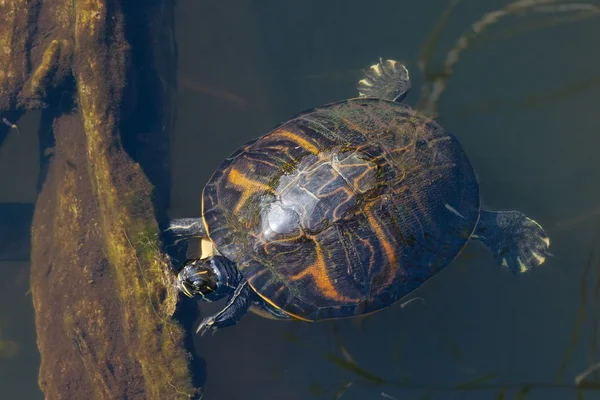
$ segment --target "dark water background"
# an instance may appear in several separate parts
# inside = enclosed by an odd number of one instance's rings
[[[419,399],[431,391],[431,399],[495,399],[504,387],[508,398],[514,398],[524,383],[532,385],[526,399],[576,399],[573,379],[600,359],[600,339],[595,318],[600,316],[598,286],[600,260],[590,254],[597,242],[600,223],[600,57],[597,40],[600,35],[600,17],[565,22],[576,13],[539,13],[507,18],[492,26],[463,53],[438,104],[439,123],[457,135],[478,173],[484,206],[496,209],[519,209],[542,224],[550,236],[553,258],[533,272],[516,278],[496,265],[491,255],[478,244],[470,244],[453,264],[415,293],[426,301],[390,308],[367,319],[312,324],[270,321],[248,314],[237,327],[195,339],[196,356],[205,358],[208,372],[204,399],[334,399],[337,395],[344,399]],[[299,1],[233,0],[217,2],[178,0],[177,11],[179,62],[178,120],[173,145],[172,217],[199,216],[201,189],[221,160],[242,144],[303,109],[353,96],[362,70],[383,56],[407,63],[414,86],[405,102],[416,104],[425,78],[416,65],[424,45],[449,1],[401,1],[309,0]],[[18,343],[18,349],[0,354],[0,398],[41,398],[37,383],[37,353],[28,278],[28,263],[3,263],[0,284],[0,340]],[[37,115],[28,115],[19,122],[21,134],[9,137],[0,149],[0,202],[34,202],[37,173]],[[458,4],[438,41],[431,68],[438,67],[458,37],[487,12],[503,7],[509,2],[464,0]],[[220,305],[201,305],[202,316],[217,310]],[[599,390],[585,392],[585,399],[600,399]]]

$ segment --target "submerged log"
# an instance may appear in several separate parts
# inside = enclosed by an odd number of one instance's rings
[[[188,368],[189,360],[183,345],[184,331],[172,317],[177,299],[168,257],[163,254],[158,221],[164,222],[168,205],[169,169],[169,139],[174,119],[175,60],[173,0],[153,0],[137,5],[115,0],[14,0],[0,3],[0,116],[13,121],[29,110],[44,108],[40,130],[42,169],[32,225],[31,286],[41,363],[39,378],[41,388],[48,399],[191,398],[198,394]]]

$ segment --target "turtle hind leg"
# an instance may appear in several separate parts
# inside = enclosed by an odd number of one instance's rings
[[[405,97],[411,86],[408,71],[405,66],[394,60],[384,60],[380,59],[379,63],[371,66],[363,79],[359,81],[357,88],[361,97],[371,97],[395,101],[400,101]]]
[[[507,268],[514,273],[522,273],[543,263],[551,254],[548,250],[550,241],[543,229],[539,224],[518,211],[491,211],[481,210],[480,218],[473,237],[483,242],[492,252],[498,264]]]
[[[166,230],[173,234],[176,237],[183,239],[188,239],[194,237],[203,237],[207,236],[205,228],[203,222],[202,218],[182,218],[180,219],[174,219],[170,221],[169,226]]]
[[[253,299],[258,297],[244,278],[236,288],[234,292],[231,296],[226,305],[222,310],[214,315],[203,319],[196,331],[196,333],[201,335],[210,330],[214,332],[218,329],[235,325],[248,311]]]

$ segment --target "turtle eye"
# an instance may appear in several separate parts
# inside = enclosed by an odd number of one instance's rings
[[[216,291],[217,285],[215,281],[201,276],[187,279],[186,284],[191,287],[194,294],[198,294],[207,295],[211,293]]]
[[[217,282],[218,278],[208,264],[201,260],[196,260],[186,265],[183,270],[179,273],[177,281],[177,286],[183,293],[189,297],[199,296],[203,297],[209,295],[217,290]]]

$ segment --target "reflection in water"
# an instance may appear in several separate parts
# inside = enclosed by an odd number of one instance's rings
[[[14,357],[19,351],[19,347],[18,343],[10,340],[8,340],[2,337],[2,333],[1,324],[0,325],[0,359],[2,358],[6,359]]]
[[[449,6],[430,36],[426,46],[422,50],[418,65],[424,75],[434,78],[427,81],[421,88],[422,92],[417,108],[429,115],[437,115],[437,108],[440,98],[446,87],[447,81],[454,72],[454,68],[460,59],[463,52],[470,48],[475,40],[493,25],[508,17],[515,15],[522,16],[532,13],[575,13],[582,14],[577,16],[593,17],[600,15],[600,7],[590,3],[576,4],[550,0],[519,0],[511,2],[503,7],[486,13],[479,19],[471,25],[471,29],[456,40],[455,44],[448,52],[442,66],[441,71],[433,74],[429,70],[429,63],[434,53],[434,49],[451,12],[460,0],[451,1]]]
[[[207,94],[218,99],[223,100],[240,109],[245,110],[247,106],[246,100],[239,96],[233,93],[199,81],[184,76],[180,76],[177,81],[183,89],[191,90],[195,92]]]
[[[598,207],[593,209],[582,212],[575,216],[567,218],[563,220],[559,221],[555,224],[555,228],[561,230],[572,228],[584,223],[591,223],[596,224],[600,223],[597,217],[600,216],[600,207]]]
[[[561,101],[577,95],[584,91],[597,90],[600,85],[600,75],[595,75],[572,82],[566,82],[558,89],[551,91],[547,91],[540,93],[532,93],[517,99],[503,99],[485,100],[474,103],[459,104],[450,108],[460,120],[466,120],[475,115],[497,113],[503,111],[538,107]]]

